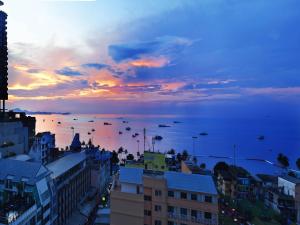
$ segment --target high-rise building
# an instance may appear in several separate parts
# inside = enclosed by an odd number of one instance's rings
[[[5,111],[5,101],[8,100],[8,58],[7,37],[7,15],[4,11],[0,11],[0,99],[2,102],[2,106],[0,106],[0,108],[4,113]],[[0,6],[4,4],[0,1]]]
[[[114,182],[113,189],[111,193],[111,225],[176,225],[181,224],[192,225],[196,224],[203,225],[218,225],[218,194],[211,176],[194,174],[189,174],[167,171],[156,171],[144,170],[141,168],[129,168],[121,167],[118,178]]]

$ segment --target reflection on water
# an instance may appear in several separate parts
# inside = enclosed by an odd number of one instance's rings
[[[236,154],[238,159],[238,163],[245,165],[253,171],[269,170],[274,170],[273,166],[260,162],[255,163],[259,166],[253,166],[254,162],[243,160],[247,158],[263,159],[274,161],[278,153],[282,152],[288,155],[291,161],[297,159],[300,155],[299,151],[300,147],[300,125],[294,121],[285,119],[280,120],[269,118],[258,119],[216,118],[186,117],[180,117],[172,115],[133,115],[97,114],[95,115],[35,115],[37,122],[37,132],[46,131],[50,131],[56,134],[56,143],[58,147],[63,148],[71,143],[73,132],[80,133],[81,140],[87,142],[90,138],[97,145],[109,150],[115,150],[122,146],[130,152],[135,153],[139,150],[143,152],[143,129],[146,128],[146,149],[153,149],[152,136],[159,135],[164,138],[160,141],[155,141],[154,146],[154,150],[164,152],[172,148],[177,151],[188,150],[191,154],[195,153],[198,157],[198,162],[205,162],[209,166],[222,159],[213,159],[207,156],[223,156],[232,157],[234,153],[233,146],[237,146]],[[262,142],[256,138],[260,135],[267,137]],[[166,127],[158,128],[159,124],[169,125],[171,127]],[[199,134],[207,131],[208,135],[204,136]],[[131,127],[130,131],[126,131],[126,127]],[[104,125],[105,121],[112,125]],[[139,136],[132,137],[136,132]],[[232,161],[232,159],[227,159],[227,161]],[[123,121],[129,121],[125,124]],[[122,134],[118,134],[121,130]],[[174,123],[176,121],[181,123]]]

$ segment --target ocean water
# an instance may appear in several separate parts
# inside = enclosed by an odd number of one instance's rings
[[[172,148],[179,152],[185,149],[191,154],[197,156],[198,163],[206,163],[208,168],[212,168],[215,163],[219,161],[226,161],[229,163],[234,163],[234,154],[237,165],[243,166],[253,173],[279,173],[280,169],[273,165],[258,160],[267,160],[271,162],[276,162],[277,153],[283,153],[288,156],[292,168],[295,168],[295,161],[300,155],[300,123],[296,119],[272,117],[267,116],[256,118],[245,118],[197,116],[192,117],[173,115],[128,115],[106,114],[97,114],[93,115],[85,114],[78,115],[72,114],[70,115],[35,115],[37,122],[37,132],[50,131],[56,134],[56,145],[61,148],[70,145],[73,135],[73,131],[70,127],[74,127],[74,133],[80,133],[81,140],[86,142],[91,138],[94,144],[98,145],[108,150],[116,150],[121,146],[128,150],[129,153],[137,154],[138,151],[143,152],[144,146],[143,129],[146,128],[146,150],[150,149],[155,151],[166,152]],[[151,140],[154,135],[159,135],[164,138],[160,141],[155,141],[154,147]],[[265,135],[265,140],[259,140],[256,138],[261,135]],[[171,126],[162,128],[158,127],[159,123]],[[209,134],[205,136],[198,135],[203,131]],[[136,138],[131,136],[136,133],[140,134]],[[130,127],[131,131],[126,131],[125,127]],[[110,125],[104,125],[104,121],[112,124]],[[181,123],[173,123],[178,120]],[[128,121],[128,123],[123,123],[123,121]],[[118,131],[122,132],[121,136]]]

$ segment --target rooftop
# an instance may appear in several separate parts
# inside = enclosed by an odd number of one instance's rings
[[[72,168],[86,159],[86,156],[84,152],[81,152],[77,153],[71,153],[51,163],[45,166],[52,172],[51,176],[52,178],[56,178],[63,174]]]
[[[168,172],[151,173],[152,177],[156,177],[163,178],[167,181],[168,188],[178,190],[182,190],[194,192],[200,192],[204,193],[217,194],[217,192],[213,180],[211,176],[194,174],[183,174],[185,173],[166,171]],[[121,167],[120,170],[120,179],[119,177],[120,182],[136,184],[143,184],[143,176],[148,176],[150,171],[145,171],[141,168],[129,168]]]
[[[24,161],[11,159],[0,159],[0,179],[2,180],[7,179],[8,175],[13,182],[19,182],[23,179],[21,178],[26,178],[28,184],[32,185],[36,183],[39,179],[39,177],[48,173],[49,172],[41,163]]]
[[[300,184],[300,179],[298,178],[287,175],[282,175],[278,177],[281,178],[295,184]]]

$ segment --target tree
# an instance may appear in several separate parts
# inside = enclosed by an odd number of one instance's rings
[[[216,175],[221,171],[228,171],[229,169],[229,165],[225,162],[219,162],[215,165],[214,170],[214,174]]]
[[[281,166],[282,165],[285,169],[286,168],[289,166],[289,159],[286,157],[288,156],[286,156],[281,153],[279,154],[278,155],[277,160]]]
[[[114,151],[112,152],[111,163],[114,165],[119,163],[119,160],[118,155],[116,151]]]
[[[180,162],[182,161],[182,156],[179,152],[176,157],[177,161]]]
[[[118,150],[118,154],[122,154],[124,150],[123,147],[120,147]]]
[[[175,155],[175,150],[174,149],[170,149],[167,153],[168,154]]]
[[[201,163],[200,166],[201,169],[206,169],[206,164],[205,163]]]
[[[300,171],[300,158],[298,158],[296,162],[297,167]]]
[[[198,159],[197,161],[197,157],[194,156],[193,159],[194,164],[197,164]]]
[[[182,155],[182,159],[183,161],[187,160],[189,155],[188,154],[187,150],[183,150]]]
[[[127,160],[134,160],[134,155],[133,154],[129,154],[128,156],[127,154]]]

